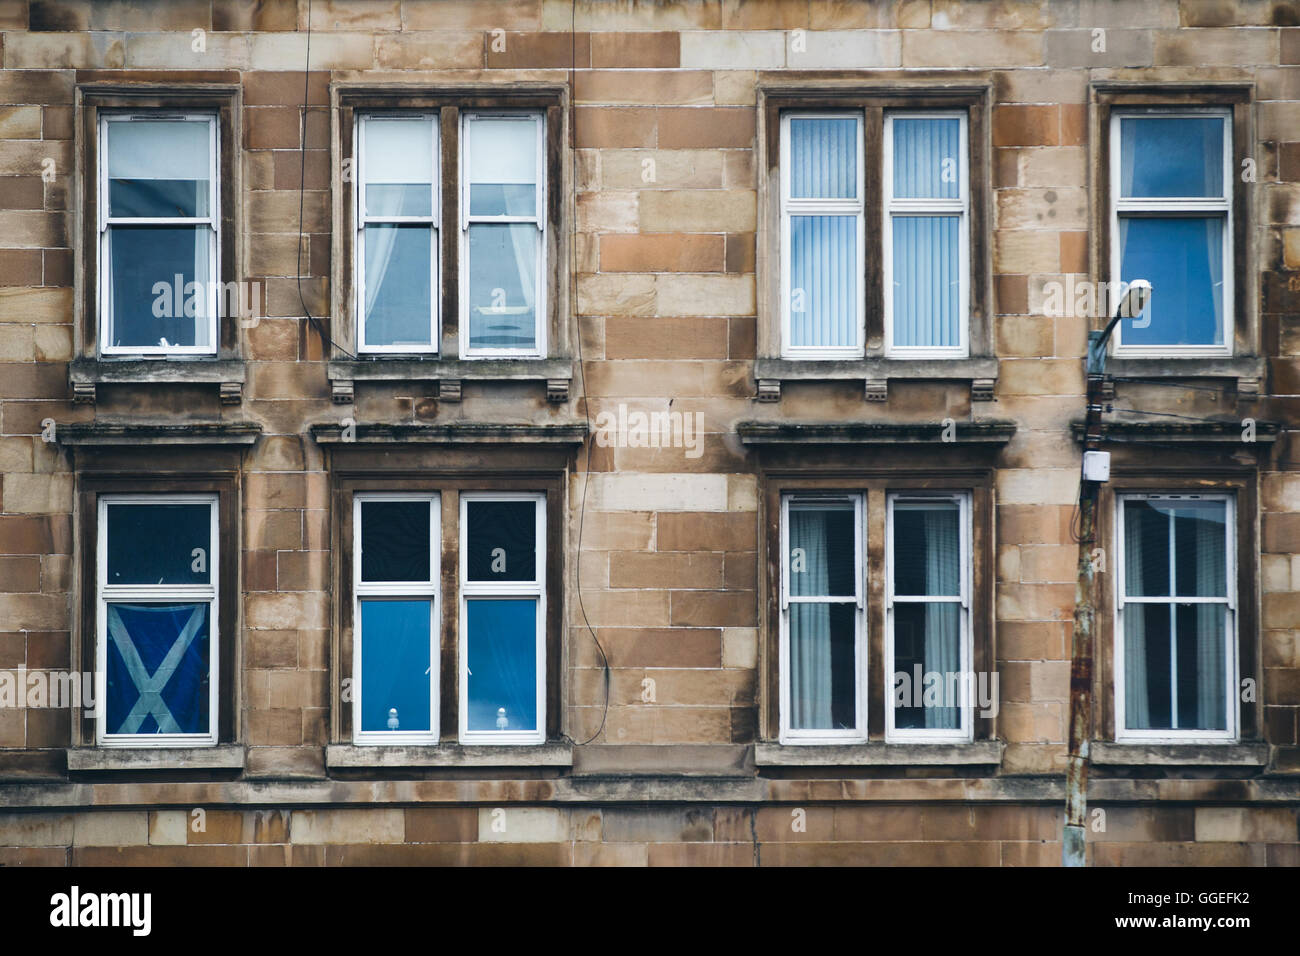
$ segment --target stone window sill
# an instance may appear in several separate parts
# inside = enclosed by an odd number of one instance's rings
[[[874,742],[858,745],[784,745],[776,743],[757,743],[755,750],[756,766],[788,766],[792,767],[833,766],[847,767],[852,766],[995,766],[1000,764],[1004,746],[1001,741],[987,740],[961,744],[889,744]]]
[[[327,366],[327,375],[331,383],[333,399],[336,403],[349,404],[354,402],[355,381],[382,382],[431,381],[439,383],[439,401],[460,402],[462,381],[508,381],[545,383],[548,402],[560,404],[568,401],[573,373],[572,361],[567,358],[532,359],[487,359],[477,360],[429,358],[376,358],[330,361]]]
[[[1139,358],[1110,356],[1106,358],[1105,371],[1109,379],[1122,382],[1127,379],[1214,379],[1234,381],[1239,399],[1249,401],[1259,399],[1265,375],[1265,360],[1255,356],[1195,358],[1162,357],[1158,358]],[[1109,380],[1106,390],[1112,395],[1114,382]]]
[[[890,380],[909,381],[966,381],[970,383],[972,401],[991,401],[998,376],[998,359],[990,357],[976,357],[956,359],[895,359],[879,357],[870,357],[865,359],[831,360],[761,358],[755,361],[755,376],[758,386],[758,400],[764,402],[779,402],[782,383],[792,381],[864,381],[864,400],[875,402],[888,401],[888,384]]]
[[[76,359],[69,364],[68,377],[75,404],[95,404],[98,386],[102,384],[218,384],[222,404],[237,405],[241,403],[246,374],[245,363],[240,359],[182,356],[164,356],[155,358],[114,358],[108,357]]]
[[[445,744],[434,746],[401,746],[333,744],[326,747],[326,765],[328,769],[351,768],[475,767],[570,767],[573,762],[573,744],[566,742],[549,742],[538,746],[505,746]]]
[[[211,747],[179,748],[101,748],[94,747],[72,748],[67,751],[67,770],[80,772],[93,771],[105,772],[129,770],[145,771],[158,770],[219,769],[242,769],[245,764],[245,751],[243,745],[230,744]]]
[[[1266,767],[1269,759],[1269,748],[1266,742],[1202,744],[1119,743],[1108,741],[1092,741],[1090,745],[1090,763],[1100,766],[1155,766],[1178,767]]]

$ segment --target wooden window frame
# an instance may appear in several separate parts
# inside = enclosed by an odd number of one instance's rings
[[[971,327],[970,309],[972,277],[971,268],[971,231],[969,113],[958,110],[889,109],[885,111],[881,163],[882,199],[881,242],[882,255],[881,276],[884,346],[886,357],[904,360],[942,360],[967,358],[970,354]],[[958,308],[958,344],[954,346],[898,346],[894,344],[893,272],[893,221],[896,216],[917,215],[938,215],[951,217],[955,213],[959,223],[958,253],[959,283]],[[893,195],[894,120],[900,118],[957,118],[960,123],[959,141],[961,150],[958,174],[959,196],[957,200],[925,199],[899,199]]]
[[[885,740],[890,743],[921,743],[958,744],[972,742],[975,702],[967,692],[971,687],[964,677],[969,673],[974,678],[971,587],[972,543],[971,493],[967,491],[913,491],[900,488],[886,494],[885,586],[885,631],[883,638],[884,674],[890,678],[888,692],[892,695],[895,672],[895,606],[899,603],[924,603],[935,596],[901,598],[895,591],[894,513],[899,502],[909,503],[928,499],[955,503],[958,507],[959,537],[959,592],[955,601],[959,610],[959,673],[963,676],[957,690],[961,695],[959,726],[954,729],[934,728],[897,728],[893,707],[885,707]]]
[[[440,183],[440,143],[439,116],[427,112],[387,114],[383,111],[357,111],[354,120],[354,135],[357,146],[354,166],[356,187],[353,191],[355,233],[351,236],[353,257],[351,265],[355,278],[356,351],[360,355],[416,355],[437,354],[441,316],[439,290],[441,286]],[[365,341],[365,327],[363,303],[365,295],[364,234],[366,225],[422,224],[427,220],[431,234],[430,247],[430,341],[427,346],[370,344]],[[365,211],[367,180],[365,157],[365,141],[367,120],[390,117],[432,119],[433,153],[430,158],[431,170],[431,211],[429,216],[386,216],[368,215]]]
[[[1225,298],[1225,319],[1232,319],[1230,328],[1225,322],[1225,348],[1201,348],[1185,352],[1161,350],[1157,359],[1151,359],[1152,349],[1117,351],[1113,342],[1110,350],[1121,366],[1140,362],[1143,375],[1189,375],[1188,369],[1259,355],[1260,333],[1257,282],[1234,280],[1259,274],[1252,236],[1255,224],[1250,185],[1240,175],[1242,160],[1253,156],[1253,87],[1241,84],[1156,84],[1094,83],[1090,90],[1091,238],[1091,280],[1098,284],[1110,280],[1114,274],[1112,174],[1112,114],[1118,110],[1193,110],[1219,107],[1229,113],[1231,158],[1227,171],[1232,183],[1230,201],[1231,298]],[[1087,320],[1091,329],[1102,329],[1110,317],[1098,316]]]
[[[546,624],[547,598],[546,577],[548,541],[546,533],[546,493],[469,489],[459,492],[458,563],[458,735],[460,743],[466,745],[539,745],[546,742],[546,690],[551,669],[546,654]],[[536,674],[537,727],[533,731],[470,730],[468,726],[468,661],[469,645],[467,604],[472,599],[494,597],[505,599],[536,598],[536,652],[539,665]],[[468,573],[468,503],[474,501],[528,501],[534,503],[535,537],[535,575],[533,581],[489,582],[471,582]]]
[[[910,497],[965,494],[969,497],[969,669],[976,674],[993,671],[996,660],[994,641],[994,512],[993,469],[977,466],[947,470],[910,464],[857,466],[834,461],[824,466],[791,469],[783,466],[765,469],[761,477],[761,548],[766,554],[763,588],[764,623],[760,641],[759,741],[801,744],[782,735],[782,580],[784,563],[783,500],[786,495],[862,495],[864,503],[866,675],[885,675],[887,499],[896,492]],[[903,746],[925,746],[994,739],[996,716],[983,717],[973,702],[970,734],[941,740],[903,739],[886,733],[886,709],[892,688],[881,678],[867,676],[865,733],[855,740],[826,740],[819,744],[880,743]]]
[[[1230,492],[1197,492],[1187,493],[1120,492],[1115,495],[1115,611],[1113,627],[1113,662],[1115,677],[1113,685],[1115,712],[1116,741],[1124,743],[1236,743],[1237,739],[1239,693],[1237,687],[1239,634],[1237,629],[1236,528],[1235,496]],[[1125,726],[1124,633],[1124,616],[1127,608],[1139,604],[1125,593],[1125,569],[1127,564],[1124,507],[1128,500],[1190,500],[1194,498],[1225,502],[1225,542],[1226,596],[1221,603],[1225,606],[1225,636],[1229,642],[1229,652],[1225,654],[1225,729],[1221,731],[1202,729],[1130,729]],[[1159,603],[1177,605],[1177,599],[1168,599]],[[1170,575],[1171,594],[1174,586],[1174,576]],[[1176,718],[1177,710],[1171,706],[1171,714]]]
[[[211,210],[217,223],[216,271],[208,278],[225,286],[243,280],[242,258],[244,241],[241,228],[243,196],[240,127],[241,92],[238,86],[216,86],[198,83],[193,86],[115,85],[83,85],[78,88],[77,97],[81,122],[77,124],[76,163],[77,208],[81,211],[81,227],[77,233],[78,249],[74,251],[77,325],[77,354],[85,358],[113,361],[148,358],[198,362],[240,358],[239,315],[215,315],[216,334],[210,351],[104,350],[100,326],[108,319],[102,314],[101,277],[99,272],[102,146],[100,142],[101,117],[113,113],[214,114],[217,152],[212,158],[216,176],[217,209]]]
[[[353,581],[355,554],[353,503],[357,495],[436,496],[439,503],[440,552],[437,557],[440,619],[438,623],[438,739],[426,746],[448,747],[466,744],[522,744],[522,740],[462,740],[459,732],[461,708],[460,665],[462,618],[460,576],[462,494],[480,494],[487,497],[525,494],[544,498],[545,538],[540,543],[547,555],[540,587],[544,603],[544,697],[538,704],[544,734],[527,742],[531,747],[559,740],[562,714],[563,544],[564,479],[560,473],[547,470],[528,475],[497,473],[477,475],[461,470],[433,473],[423,469],[386,472],[348,469],[334,470],[332,543],[338,566],[335,609],[334,673],[349,677],[354,676],[356,595]],[[354,712],[337,685],[333,692],[331,743],[354,743]]]
[[[863,116],[863,196],[866,227],[864,246],[864,350],[849,361],[863,363],[884,359],[897,362],[929,360],[952,362],[994,355],[991,291],[991,152],[989,126],[991,88],[984,85],[947,86],[940,80],[923,85],[912,79],[889,85],[795,85],[797,78],[779,79],[760,89],[760,144],[761,163],[757,261],[770,264],[758,274],[758,356],[767,359],[819,359],[787,353],[783,325],[784,246],[782,240],[782,113],[860,111]],[[884,238],[871,224],[884,224],[887,212],[883,179],[885,113],[964,112],[965,123],[968,212],[966,223],[968,258],[964,275],[967,290],[966,349],[963,354],[886,350],[883,251]]]
[[[339,239],[334,248],[332,277],[334,360],[357,352],[359,318],[356,286],[357,176],[342,176],[343,161],[356,156],[356,118],[357,114],[437,113],[439,192],[437,232],[440,281],[436,308],[440,317],[436,350],[369,353],[364,358],[380,362],[401,357],[421,360],[432,364],[510,359],[526,362],[568,357],[569,339],[564,198],[566,147],[565,91],[562,87],[519,85],[507,87],[399,88],[337,84],[331,89],[334,157],[334,233]],[[544,309],[539,314],[538,352],[505,351],[467,354],[462,346],[462,265],[461,116],[471,112],[539,113],[543,116],[542,159],[543,266],[538,283],[545,291]]]
[[[99,520],[100,498],[201,496],[216,497],[217,560],[212,566],[217,582],[214,614],[216,625],[209,638],[216,644],[211,666],[215,672],[216,702],[212,723],[215,739],[205,743],[188,741],[162,743],[143,741],[101,743],[97,720],[81,709],[79,720],[74,720],[74,745],[129,749],[159,749],[181,747],[208,747],[237,742],[240,672],[239,668],[240,542],[239,527],[240,513],[238,482],[233,475],[190,473],[166,477],[141,470],[116,473],[98,472],[78,475],[79,566],[81,586],[79,606],[80,619],[73,659],[81,662],[83,673],[98,673],[100,634],[99,626],[101,539]]]
[[[355,623],[354,644],[358,647],[366,640],[360,629],[360,605],[363,599],[428,599],[430,603],[430,731],[366,731],[361,729],[360,716],[363,704],[363,676],[360,653],[354,653],[350,672],[353,683],[351,718],[353,730],[352,742],[359,746],[436,744],[439,738],[440,682],[436,667],[438,657],[436,643],[439,637],[438,624],[442,609],[442,599],[439,586],[440,576],[441,537],[439,495],[435,492],[377,492],[356,492],[352,497],[352,542],[360,542],[363,523],[362,504],[369,501],[426,501],[430,509],[429,574],[428,581],[363,582],[361,574],[361,548],[355,545],[349,565],[352,575],[352,619]]]
[[[1098,504],[1098,539],[1108,556],[1124,545],[1118,538],[1117,506],[1120,496],[1136,494],[1186,494],[1231,495],[1234,503],[1234,558],[1236,673],[1236,735],[1230,738],[1203,734],[1193,737],[1167,737],[1161,741],[1137,740],[1126,734],[1117,734],[1116,665],[1118,618],[1115,576],[1119,567],[1113,559],[1098,573],[1096,621],[1103,622],[1097,643],[1094,682],[1095,717],[1094,738],[1122,745],[1145,745],[1180,744],[1218,746],[1246,743],[1262,739],[1264,692],[1258,589],[1258,509],[1259,505],[1258,472],[1248,467],[1218,466],[1194,471],[1175,465],[1164,467],[1131,466],[1122,463],[1112,467],[1111,480],[1101,486]],[[1256,690],[1254,702],[1241,700],[1240,681],[1253,678]]]
[[[1179,357],[1202,358],[1227,357],[1232,354],[1235,324],[1234,293],[1235,286],[1233,228],[1235,219],[1232,198],[1228,185],[1235,178],[1232,160],[1232,117],[1230,109],[1216,106],[1184,107],[1128,107],[1112,107],[1109,113],[1109,204],[1107,214],[1109,257],[1107,268],[1111,288],[1118,290],[1121,272],[1119,226],[1122,213],[1160,215],[1165,218],[1181,213],[1211,214],[1222,213],[1224,221],[1222,241],[1223,269],[1223,345],[1125,345],[1122,340],[1123,322],[1117,323],[1111,342],[1111,354],[1120,357],[1152,358]],[[1117,186],[1123,151],[1117,132],[1124,117],[1163,116],[1171,118],[1220,117],[1226,121],[1223,136],[1223,197],[1194,200],[1183,199],[1172,200],[1141,197],[1120,198]]]
[[[845,495],[820,493],[808,494],[787,492],[780,495],[780,596],[778,668],[781,676],[779,684],[779,742],[786,745],[850,744],[867,742],[869,683],[866,610],[866,496],[864,492]],[[790,618],[789,607],[790,603],[842,603],[854,605],[854,643],[856,664],[854,678],[855,708],[855,727],[844,730],[823,729],[803,730],[792,728],[790,718],[793,695],[790,678]],[[817,498],[832,500],[843,498],[852,502],[854,517],[854,594],[850,596],[817,595],[817,601],[802,600],[790,594],[788,565],[791,552],[789,544],[789,509],[795,499],[811,500]]]

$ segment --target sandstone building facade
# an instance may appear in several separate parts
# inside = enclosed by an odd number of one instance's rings
[[[1103,437],[1112,470],[1100,493],[1088,855],[1094,865],[1300,863],[1300,5],[1259,0],[240,0],[0,0],[0,864],[366,864],[371,863],[1056,865],[1061,857],[1086,341],[1107,323],[1119,281],[1151,280],[1150,310],[1122,321],[1109,347]]]

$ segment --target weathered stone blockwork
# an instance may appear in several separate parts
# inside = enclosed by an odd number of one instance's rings
[[[1256,690],[1240,735],[1255,751],[1094,766],[1090,801],[1108,812],[1088,851],[1096,865],[1300,865],[1300,242],[1300,10],[1294,4],[1189,0],[655,0],[315,0],[223,0],[0,0],[0,672],[78,671],[95,636],[83,579],[85,463],[111,460],[65,436],[123,425],[252,423],[254,442],[217,453],[166,445],[135,472],[229,472],[241,506],[222,543],[237,552],[236,614],[226,764],[179,761],[169,783],[136,782],[118,765],[112,783],[69,751],[88,749],[84,722],[66,708],[0,706],[0,865],[689,864],[1058,864],[1076,559],[1071,527],[1080,459],[1069,425],[1082,417],[1087,319],[1047,316],[1048,283],[1104,278],[1098,88],[1247,90],[1247,256],[1235,272],[1251,336],[1225,370],[1117,387],[1122,421],[1280,423],[1273,442],[1114,446],[1115,465],[1131,485],[1239,481],[1248,517],[1240,639]],[[346,423],[433,429],[479,423],[529,429],[619,416],[620,408],[699,417],[699,446],[564,445],[557,561],[554,743],[577,742],[569,764],[346,767],[340,711],[343,643],[337,450],[319,430]],[[986,739],[1000,743],[996,764],[774,766],[754,754],[775,739],[772,464],[738,433],[738,423],[936,424],[1014,422],[1005,446],[941,451],[862,447],[842,470],[962,468],[988,475],[987,647],[1002,693]],[[559,296],[561,370],[510,381],[465,377],[343,378],[321,333],[343,340],[347,295],[338,90],[369,85],[389,89],[561,90]],[[760,396],[760,364],[775,359],[768,128],[761,102],[774,90],[950,87],[980,91],[984,194],[972,243],[983,255],[988,371],[914,378],[886,368],[865,402],[864,378],[783,379]],[[236,103],[234,275],[265,289],[265,314],[234,331],[231,373],[78,380],[88,300],[80,95],[102,87],[228,90]],[[507,455],[457,438],[405,451],[375,440],[374,460],[410,474],[437,467],[444,452],[463,471],[525,469],[532,443],[516,439]],[[1102,603],[1095,736],[1113,740],[1109,603]],[[798,467],[841,453],[815,444]],[[251,782],[273,787],[252,809]]]

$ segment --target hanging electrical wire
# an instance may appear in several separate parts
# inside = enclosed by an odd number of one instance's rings
[[[602,661],[604,698],[600,724],[593,734],[580,744],[590,744],[603,732],[608,715],[610,700],[611,670],[607,656],[588,618],[583,597],[582,582],[582,547],[588,491],[591,473],[591,449],[594,442],[588,394],[586,384],[581,323],[577,306],[576,271],[578,165],[575,130],[576,116],[576,0],[571,0],[571,63],[569,73],[569,113],[572,118],[569,133],[572,170],[570,246],[569,299],[575,319],[579,372],[583,409],[587,427],[586,453],[580,507],[577,546],[577,563],[576,582],[578,606],[586,629],[596,647]]]

